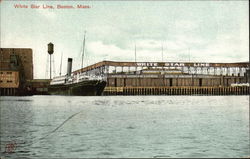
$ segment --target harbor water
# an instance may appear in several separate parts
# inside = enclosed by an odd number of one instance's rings
[[[1,118],[1,158],[8,158],[22,157],[31,158],[95,158],[148,157],[152,158],[183,157],[250,157],[249,142],[249,96],[100,96],[96,97],[58,96],[29,96],[27,97],[0,97]]]

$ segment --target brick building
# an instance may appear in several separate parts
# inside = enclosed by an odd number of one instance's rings
[[[33,62],[32,49],[26,48],[1,48],[0,51],[0,95],[15,95],[23,89],[24,90],[26,83],[27,80],[33,80]]]
[[[0,70],[11,70],[15,69],[11,66],[11,57],[14,57],[11,55],[17,55],[20,60],[20,65],[22,65],[23,66],[24,74],[26,80],[32,80],[33,78],[33,54],[32,49],[28,48],[1,48],[0,53]]]
[[[0,71],[0,88],[18,88],[20,83],[19,80],[19,71]]]

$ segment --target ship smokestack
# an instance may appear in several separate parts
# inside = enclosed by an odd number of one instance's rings
[[[68,58],[67,72],[67,75],[70,76],[72,71],[72,58]]]

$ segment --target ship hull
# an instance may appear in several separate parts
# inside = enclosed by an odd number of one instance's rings
[[[93,80],[91,81],[82,81],[82,82],[65,85],[50,85],[48,89],[49,94],[52,95],[61,95],[78,96],[98,96],[102,95],[102,93],[106,85],[106,82],[104,81]]]

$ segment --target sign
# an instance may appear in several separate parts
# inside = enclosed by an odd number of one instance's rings
[[[210,66],[209,63],[191,63],[175,62],[164,62],[166,63],[162,62],[137,62],[136,64],[137,66],[146,67],[208,67]]]

